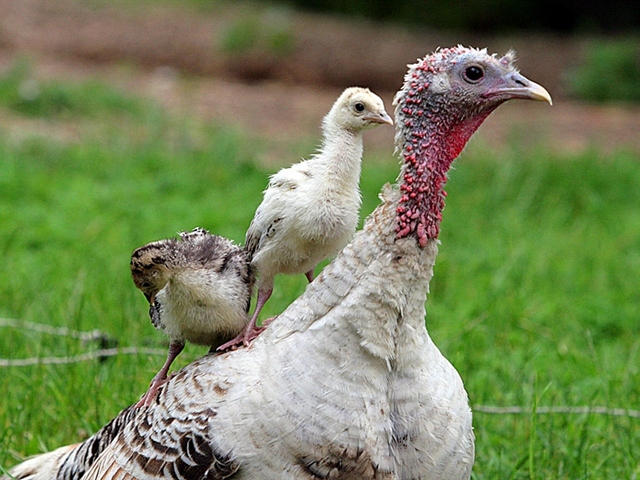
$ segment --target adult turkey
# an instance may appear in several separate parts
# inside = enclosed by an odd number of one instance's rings
[[[147,409],[123,411],[110,425],[79,446],[41,455],[16,467],[12,472],[19,479],[227,479],[469,479],[474,457],[474,439],[468,398],[458,373],[434,345],[425,328],[425,300],[436,256],[447,170],[475,130],[494,109],[511,98],[551,101],[548,91],[517,73],[511,53],[499,58],[478,50],[459,46],[440,50],[411,65],[396,99],[396,142],[402,161],[398,188],[385,187],[381,204],[367,220],[363,230],[249,348],[202,358],[182,369],[161,388],[154,404]]]
[[[239,334],[249,321],[248,313],[255,277],[248,252],[227,238],[210,234],[206,229],[196,228],[190,232],[181,232],[178,239],[172,238],[152,242],[135,250],[131,258],[131,272],[134,283],[144,294],[150,304],[149,315],[154,326],[165,333],[170,339],[167,360],[152,381],[149,389],[139,402],[137,406],[149,406],[157,390],[166,380],[171,364],[184,348],[186,341],[215,348]]]
[[[258,274],[258,291],[255,311],[243,332],[235,339],[218,348],[224,350],[242,344],[246,346],[261,330],[255,325],[260,312],[272,293],[274,285],[274,277],[279,274],[305,274],[310,283],[313,279],[315,266],[323,260],[336,254],[352,239],[357,227],[361,200],[359,186],[363,148],[363,132],[383,124],[393,124],[380,98],[367,88],[353,87],[346,89],[338,98],[322,122],[323,141],[320,150],[309,159],[280,170],[272,177],[246,234],[245,247]]]

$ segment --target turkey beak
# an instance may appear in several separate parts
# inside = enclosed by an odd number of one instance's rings
[[[516,98],[547,102],[552,105],[552,99],[548,91],[540,85],[531,81],[519,73],[513,73],[504,80],[504,84],[489,89],[482,95],[486,97],[501,96],[510,99]]]
[[[144,294],[150,305],[154,305],[153,304],[155,301],[155,294],[148,293],[144,293]]]
[[[366,116],[363,118],[366,120],[373,123],[393,125],[393,121],[386,111],[383,110],[377,114],[373,113]]]

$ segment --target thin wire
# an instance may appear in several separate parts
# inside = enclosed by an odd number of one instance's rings
[[[99,330],[94,330],[86,332],[74,330],[64,327],[54,327],[49,325],[23,320],[19,320],[8,318],[0,318],[0,327],[6,327],[19,328],[35,331],[42,333],[53,335],[70,337],[86,341],[90,341],[102,339],[107,335]]]
[[[622,416],[636,418],[640,418],[640,411],[636,410],[620,408],[612,408],[600,406],[539,406],[536,410],[536,414],[595,414],[613,416]],[[530,414],[532,409],[516,406],[499,407],[495,406],[478,405],[473,407],[473,411],[490,414]]]
[[[72,356],[56,357],[34,357],[22,359],[0,359],[0,367],[18,367],[38,365],[63,364],[69,364],[105,358],[120,355],[151,355],[166,356],[166,350],[149,348],[129,347],[102,349]],[[86,332],[69,329],[65,327],[54,327],[49,325],[26,321],[0,317],[0,327],[24,328],[42,333],[75,338],[85,341],[90,341],[104,338],[105,334],[98,330]],[[605,407],[601,406],[539,406],[536,410],[536,414],[594,414],[635,418],[640,418],[640,411],[631,409]],[[483,405],[477,405],[472,408],[474,412],[499,415],[516,414],[531,414],[531,409],[518,406],[509,406],[503,407]]]

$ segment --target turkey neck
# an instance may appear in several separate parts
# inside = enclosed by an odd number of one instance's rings
[[[358,188],[361,169],[361,162],[363,151],[363,141],[361,133],[357,133],[347,129],[346,128],[327,128],[325,132],[325,138],[320,155],[316,157],[322,167],[322,172],[327,178],[325,185],[326,187],[339,192],[350,191]]]
[[[401,195],[396,212],[397,216],[395,231],[398,239],[413,236],[417,239],[420,246],[424,248],[430,239],[438,239],[446,195],[444,188],[451,164],[462,150],[472,135],[493,109],[479,112],[462,112],[448,104],[446,97],[427,96],[428,82],[418,80],[420,76],[414,71],[396,99],[396,120],[398,127],[395,144],[400,151],[403,164],[398,180]]]

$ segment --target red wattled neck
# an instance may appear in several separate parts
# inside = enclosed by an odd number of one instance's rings
[[[418,87],[420,80],[412,81],[410,76],[408,84],[397,100],[396,113],[402,159],[404,164],[399,178],[401,196],[397,211],[396,239],[415,236],[421,247],[425,247],[429,239],[436,239],[439,234],[446,194],[444,187],[447,180],[447,174],[452,163],[462,150],[471,136],[493,109],[489,109],[469,116],[457,111],[455,104],[449,104],[447,99],[440,98],[437,103],[430,100],[426,94],[428,83],[424,82],[422,88]],[[419,77],[420,73],[413,71],[413,77]]]

